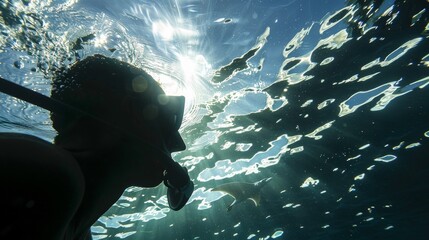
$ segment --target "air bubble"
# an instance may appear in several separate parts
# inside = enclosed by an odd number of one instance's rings
[[[14,66],[19,69],[25,68],[24,67],[24,63],[20,60],[18,60],[14,62]]]

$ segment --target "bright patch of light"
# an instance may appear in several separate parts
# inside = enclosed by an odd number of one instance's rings
[[[360,180],[364,179],[365,174],[363,173],[359,175],[354,178],[354,180]]]
[[[390,162],[395,160],[397,157],[394,155],[384,155],[386,156],[376,158],[376,159],[373,160],[375,161],[386,162]]]
[[[253,238],[257,235],[253,234],[250,234],[247,238],[248,240]]]
[[[284,232],[282,230],[278,230],[272,234],[271,238],[276,239],[274,238],[278,238],[282,236]]]
[[[393,147],[392,149],[395,150],[397,150],[401,148],[404,143],[404,141],[402,141],[402,142],[398,144],[398,145]]]
[[[362,146],[358,149],[361,150],[368,148],[370,145],[370,144],[366,144]]]
[[[152,33],[156,36],[160,37],[160,39],[165,41],[169,41],[173,40],[175,30],[174,29],[171,25],[170,23],[166,22],[157,21],[152,24]]]
[[[200,55],[195,57],[195,60],[188,56],[180,56],[179,59],[182,71],[183,71],[184,77],[186,79],[192,79],[197,73],[197,67],[196,58],[204,58]]]
[[[292,203],[289,203],[285,205],[281,208],[286,208],[291,207],[295,204]]]
[[[361,157],[360,153],[359,155],[352,157],[349,158],[345,161],[349,161],[357,159]]]
[[[375,166],[376,165],[371,165],[371,166],[366,169],[368,170],[372,170]]]
[[[116,238],[120,238],[123,239],[128,237],[136,233],[136,231],[130,231],[132,232],[120,233],[116,234],[115,236]]]
[[[218,19],[213,22],[219,23],[222,22],[226,20],[225,18],[218,18]]]
[[[91,228],[91,232],[94,233],[106,233],[107,231],[108,230],[101,226],[92,226]]]
[[[179,80],[169,75],[155,75],[157,80],[167,95],[173,95],[175,96],[182,95],[186,97],[187,97],[186,92],[186,91],[182,85],[181,84]]]
[[[421,144],[418,142],[414,143],[413,143],[406,146],[405,149],[408,149],[420,146]]]
[[[319,182],[319,180],[317,179],[313,179],[312,177],[308,177],[300,187],[303,188],[305,188],[311,186],[315,187]]]
[[[109,37],[105,34],[101,34],[97,36],[94,41],[94,46],[96,47],[100,47],[104,46],[107,42],[107,38]]]
[[[179,72],[170,73],[169,75],[176,76],[174,80],[177,83],[171,84],[165,88],[163,87],[167,94],[178,95],[185,96],[186,100],[184,123],[185,126],[189,121],[194,121],[197,113],[196,103],[200,101],[197,98],[197,92],[199,98],[203,98],[210,92],[207,92],[207,86],[204,80],[205,78],[211,70],[211,65],[206,60],[204,56],[193,52],[188,52],[186,53],[176,53],[176,55],[178,60],[174,69]]]

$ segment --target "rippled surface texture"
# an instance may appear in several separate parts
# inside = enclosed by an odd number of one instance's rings
[[[302,0],[228,1],[216,0],[136,1],[67,0],[57,1],[19,0],[11,1],[1,0],[0,75],[49,96],[51,72],[86,56],[98,53],[118,58],[144,68],[156,78],[168,93],[185,95],[187,100],[185,122],[181,131],[189,149],[174,156],[175,160],[188,168],[196,189],[187,206],[179,212],[169,211],[164,185],[153,189],[129,188],[120,199],[92,228],[94,239],[426,239],[429,193],[428,183],[429,91],[429,4],[427,0],[373,1],[322,1]],[[0,93],[0,130],[30,133],[51,141],[55,134],[46,111]],[[237,186],[261,194],[261,199],[239,201],[227,212],[234,199],[218,189]]]

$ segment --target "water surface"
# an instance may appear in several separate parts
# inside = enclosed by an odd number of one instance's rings
[[[169,210],[163,185],[153,189],[129,188],[118,201],[92,228],[94,239],[417,239],[425,239],[426,220],[429,213],[427,177],[429,173],[428,159],[429,115],[429,38],[429,3],[423,0],[407,1],[313,1],[309,0],[261,1],[184,0],[168,1],[103,1],[99,0],[17,1],[1,0],[0,75],[46,95],[50,93],[50,73],[83,57],[98,53],[117,58],[144,68],[159,81],[167,93],[185,95],[187,100],[185,120],[181,132],[189,149],[174,156],[175,160],[188,168],[196,189],[187,206],[177,213]],[[51,141],[55,135],[47,111],[0,93],[0,130],[30,133]],[[268,177],[273,178],[262,190],[261,206],[256,207],[249,201],[236,205],[229,213],[225,210],[234,198],[209,189],[230,182],[255,182]]]

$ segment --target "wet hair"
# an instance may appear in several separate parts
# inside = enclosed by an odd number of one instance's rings
[[[158,98],[165,93],[157,82],[147,73],[143,70],[122,61],[100,55],[94,55],[77,62],[68,69],[54,76],[52,86],[51,97],[79,109],[97,118],[107,120],[108,122],[130,131],[137,131],[136,127],[147,123],[156,118],[157,112]],[[52,113],[51,118],[54,128],[60,135],[65,131],[69,125],[80,119],[89,117],[75,114],[60,114]]]

